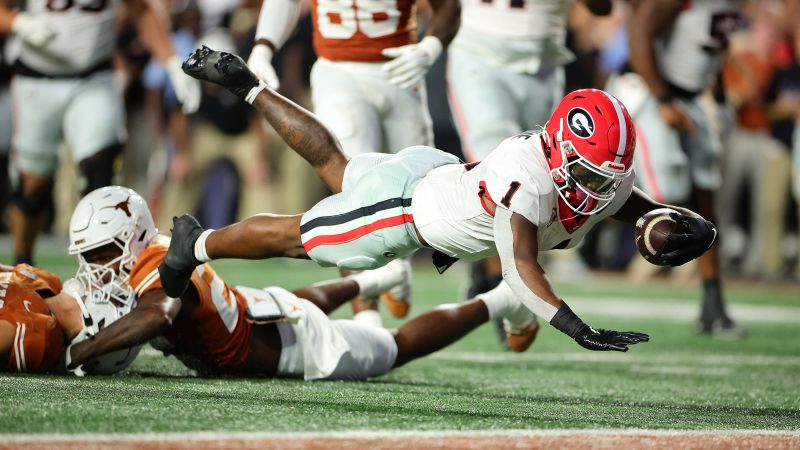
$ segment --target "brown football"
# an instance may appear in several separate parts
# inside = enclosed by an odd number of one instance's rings
[[[640,253],[646,260],[651,261],[653,257],[659,256],[664,249],[666,243],[666,239],[669,235],[678,231],[679,224],[670,217],[670,213],[677,213],[677,211],[667,208],[661,208],[650,211],[637,220],[635,227],[635,241],[637,248]]]

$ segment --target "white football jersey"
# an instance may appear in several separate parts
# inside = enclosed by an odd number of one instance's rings
[[[115,20],[121,0],[26,0],[26,11],[37,16],[46,17],[56,33],[54,38],[40,48],[23,43],[19,60],[30,68],[47,75],[72,75],[81,73],[111,58],[116,43]]]
[[[635,176],[632,172],[621,184],[611,204],[590,218],[572,233],[567,232],[559,217],[557,199],[548,164],[537,133],[524,133],[505,140],[485,159],[476,165],[447,165],[434,169],[420,182],[413,195],[412,208],[415,224],[423,238],[431,247],[448,255],[468,260],[477,260],[497,253],[494,241],[494,226],[493,217],[485,206],[479,194],[484,189],[498,208],[506,208],[524,217],[538,227],[538,239],[539,251],[574,247],[595,224],[617,212],[627,200],[631,193]]]
[[[573,0],[464,0],[462,4],[461,27],[452,45],[477,54],[487,60],[514,72],[521,73],[535,73],[542,67],[563,65],[574,57],[565,44],[567,29],[567,12]]]
[[[686,7],[679,14],[673,23],[656,38],[655,46],[658,65],[665,79],[669,82],[688,91],[697,92],[703,91],[710,85],[720,68],[724,51],[727,47],[728,36],[738,25],[741,3],[737,0],[695,0],[686,2]]]

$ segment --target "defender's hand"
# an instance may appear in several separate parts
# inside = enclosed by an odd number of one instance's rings
[[[177,99],[181,102],[183,113],[190,114],[196,112],[199,107],[202,94],[200,83],[182,72],[180,59],[174,54],[165,64],[166,69],[175,92]]]
[[[388,74],[390,83],[394,84],[402,88],[409,88],[415,85],[422,80],[430,67],[442,52],[443,46],[441,42],[438,38],[431,36],[426,36],[419,43],[392,48],[383,49],[382,54],[385,56],[393,59],[383,64],[382,70]]]
[[[628,345],[649,341],[649,337],[647,334],[635,332],[620,332],[612,330],[599,329],[595,329],[587,325],[585,329],[575,337],[575,341],[584,348],[595,351],[615,351],[628,352]]]
[[[194,78],[221,85],[249,103],[253,101],[259,92],[267,86],[260,82],[239,56],[224,52],[215,51],[204,46],[191,54],[183,63],[182,68],[184,72]]]
[[[12,24],[12,31],[24,41],[30,45],[36,47],[41,47],[45,45],[56,36],[56,32],[51,25],[48,19],[44,17],[39,17],[30,13],[20,12],[14,18]]]
[[[274,90],[278,89],[280,85],[279,79],[271,62],[273,55],[272,49],[268,45],[260,44],[256,44],[253,48],[247,62],[247,64],[255,75],[268,86]]]
[[[664,251],[657,257],[652,260],[653,264],[661,265],[678,266],[697,258],[713,246],[717,239],[718,234],[714,224],[704,219],[676,213],[669,216],[681,225],[682,233],[672,234],[666,238],[666,246]]]

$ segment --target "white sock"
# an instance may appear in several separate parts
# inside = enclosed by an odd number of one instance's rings
[[[353,320],[359,323],[370,326],[379,327],[383,327],[382,322],[382,318],[377,310],[368,309],[357,313],[353,316]]]
[[[197,260],[201,262],[208,262],[212,260],[209,256],[206,249],[206,241],[209,235],[216,230],[212,229],[204,230],[195,242],[194,247],[194,255]]]
[[[396,260],[389,263],[385,266],[377,269],[363,271],[347,277],[356,282],[359,286],[359,294],[368,298],[375,298],[392,288],[403,281],[405,275],[404,268],[405,262],[401,260]]]
[[[518,301],[506,282],[501,282],[497,287],[485,293],[475,296],[486,304],[489,314],[490,321],[499,318],[505,318],[514,308]]]

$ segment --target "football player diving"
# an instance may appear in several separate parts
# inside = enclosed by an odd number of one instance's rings
[[[219,230],[204,230],[189,214],[175,219],[170,248],[158,271],[167,296],[178,296],[186,289],[197,265],[218,258],[258,259],[279,256],[312,259],[320,265],[354,269],[375,269],[424,247],[434,248],[434,263],[442,271],[457,258],[472,260],[495,254],[501,257],[503,278],[526,307],[589,350],[627,351],[629,345],[649,340],[647,334],[596,329],[584,323],[556,293],[537,261],[539,251],[574,247],[592,226],[609,216],[632,224],[650,210],[666,207],[634,188],[633,154],[635,146],[635,129],[626,108],[615,98],[600,90],[577,90],[564,97],[543,129],[507,138],[481,163],[464,165],[454,156],[426,146],[409,147],[393,155],[363,154],[347,160],[334,136],[310,113],[261,83],[239,57],[202,47],[184,61],[184,71],[197,78],[222,85],[256,107],[286,143],[307,160],[335,194],[318,203],[304,214],[285,216],[260,214]],[[654,262],[665,265],[680,265],[704,253],[715,243],[717,234],[714,225],[688,209],[672,207],[681,231],[668,236],[665,251]]]
[[[145,201],[135,192],[124,187],[110,186],[88,193],[77,205],[70,222],[70,253],[78,256],[83,292],[75,294],[112,305],[125,311],[122,317],[67,349],[66,367],[80,376],[84,371],[84,364],[110,352],[120,353],[149,341],[155,348],[172,355],[202,375],[245,375],[326,379],[364,379],[382,374],[409,361],[445,347],[490,319],[505,318],[510,326],[523,328],[529,332],[508,337],[521,352],[532,343],[538,330],[537,317],[521,304],[505,284],[468,302],[442,306],[419,316],[393,331],[349,320],[331,320],[325,315],[358,295],[376,295],[394,288],[408,289],[409,274],[407,262],[395,261],[377,269],[314,285],[291,292],[278,287],[259,289],[228,285],[207,263],[192,268],[188,286],[179,295],[168,296],[163,287],[158,268],[167,253],[168,238],[159,235]]]

